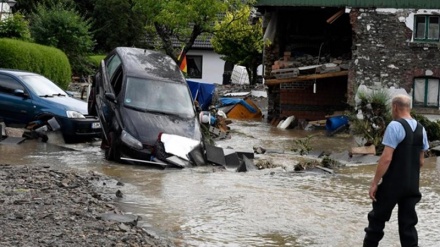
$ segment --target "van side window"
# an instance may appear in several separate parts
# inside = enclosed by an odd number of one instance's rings
[[[107,68],[107,75],[110,80],[112,80],[112,77],[117,68],[121,65],[121,60],[119,56],[115,54],[110,60],[106,66]]]
[[[0,93],[11,94],[9,95],[14,95],[14,91],[17,89],[20,89],[24,91],[24,87],[17,81],[12,78],[12,77],[4,75],[0,75]]]

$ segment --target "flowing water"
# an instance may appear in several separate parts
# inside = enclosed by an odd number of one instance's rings
[[[219,146],[232,147],[238,150],[251,150],[255,146],[277,151],[278,153],[257,156],[254,162],[264,159],[281,167],[241,173],[212,166],[183,169],[170,169],[162,170],[157,168],[137,165],[119,164],[106,161],[98,143],[94,143],[60,146],[29,141],[19,145],[0,145],[0,164],[48,164],[86,170],[92,170],[111,176],[126,184],[121,189],[125,196],[117,202],[125,211],[142,216],[141,225],[160,236],[168,239],[177,246],[357,246],[361,246],[364,235],[363,229],[367,224],[367,213],[372,208],[368,196],[369,184],[374,173],[375,165],[350,165],[336,169],[334,174],[315,172],[293,173],[292,168],[300,157],[289,152],[297,146],[294,140],[309,138],[312,150],[344,152],[356,143],[351,136],[342,133],[328,138],[323,131],[279,130],[263,122],[244,122],[236,121],[230,125],[232,130],[231,139],[218,141]],[[434,157],[428,159],[422,171],[421,186],[423,197],[417,208],[419,216],[418,226],[420,246],[440,246],[440,160]],[[395,210],[390,221],[386,226],[385,233],[381,246],[400,246],[397,225],[397,210]]]

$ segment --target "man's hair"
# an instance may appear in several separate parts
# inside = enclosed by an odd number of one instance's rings
[[[409,109],[411,105],[411,98],[408,96],[403,94],[399,94],[399,95],[394,96],[392,100],[392,104],[398,106],[400,108],[407,108]]]

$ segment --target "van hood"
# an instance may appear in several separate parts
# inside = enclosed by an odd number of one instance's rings
[[[84,115],[88,115],[87,103],[83,101],[67,96],[53,96],[55,97],[40,98],[52,104],[56,104],[57,105],[65,111],[70,110],[79,112]]]
[[[158,113],[142,112],[125,107],[121,107],[121,117],[126,131],[144,144],[150,145],[154,145],[157,140],[160,133],[173,134],[201,141],[202,136],[199,122],[196,117],[190,118],[184,118],[177,116]]]

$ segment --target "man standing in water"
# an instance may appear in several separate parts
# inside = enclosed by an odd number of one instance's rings
[[[369,195],[372,200],[373,209],[368,215],[369,226],[365,229],[364,247],[377,246],[384,235],[385,222],[389,220],[396,203],[398,206],[398,223],[400,240],[402,247],[411,247],[418,246],[418,238],[417,231],[415,227],[418,221],[415,205],[421,200],[421,194],[419,190],[419,185],[420,169],[423,165],[424,159],[424,152],[429,148],[426,131],[423,126],[410,116],[411,100],[407,95],[398,95],[392,98],[392,116],[394,120],[387,126],[382,143],[385,147],[381,156],[369,191]]]

